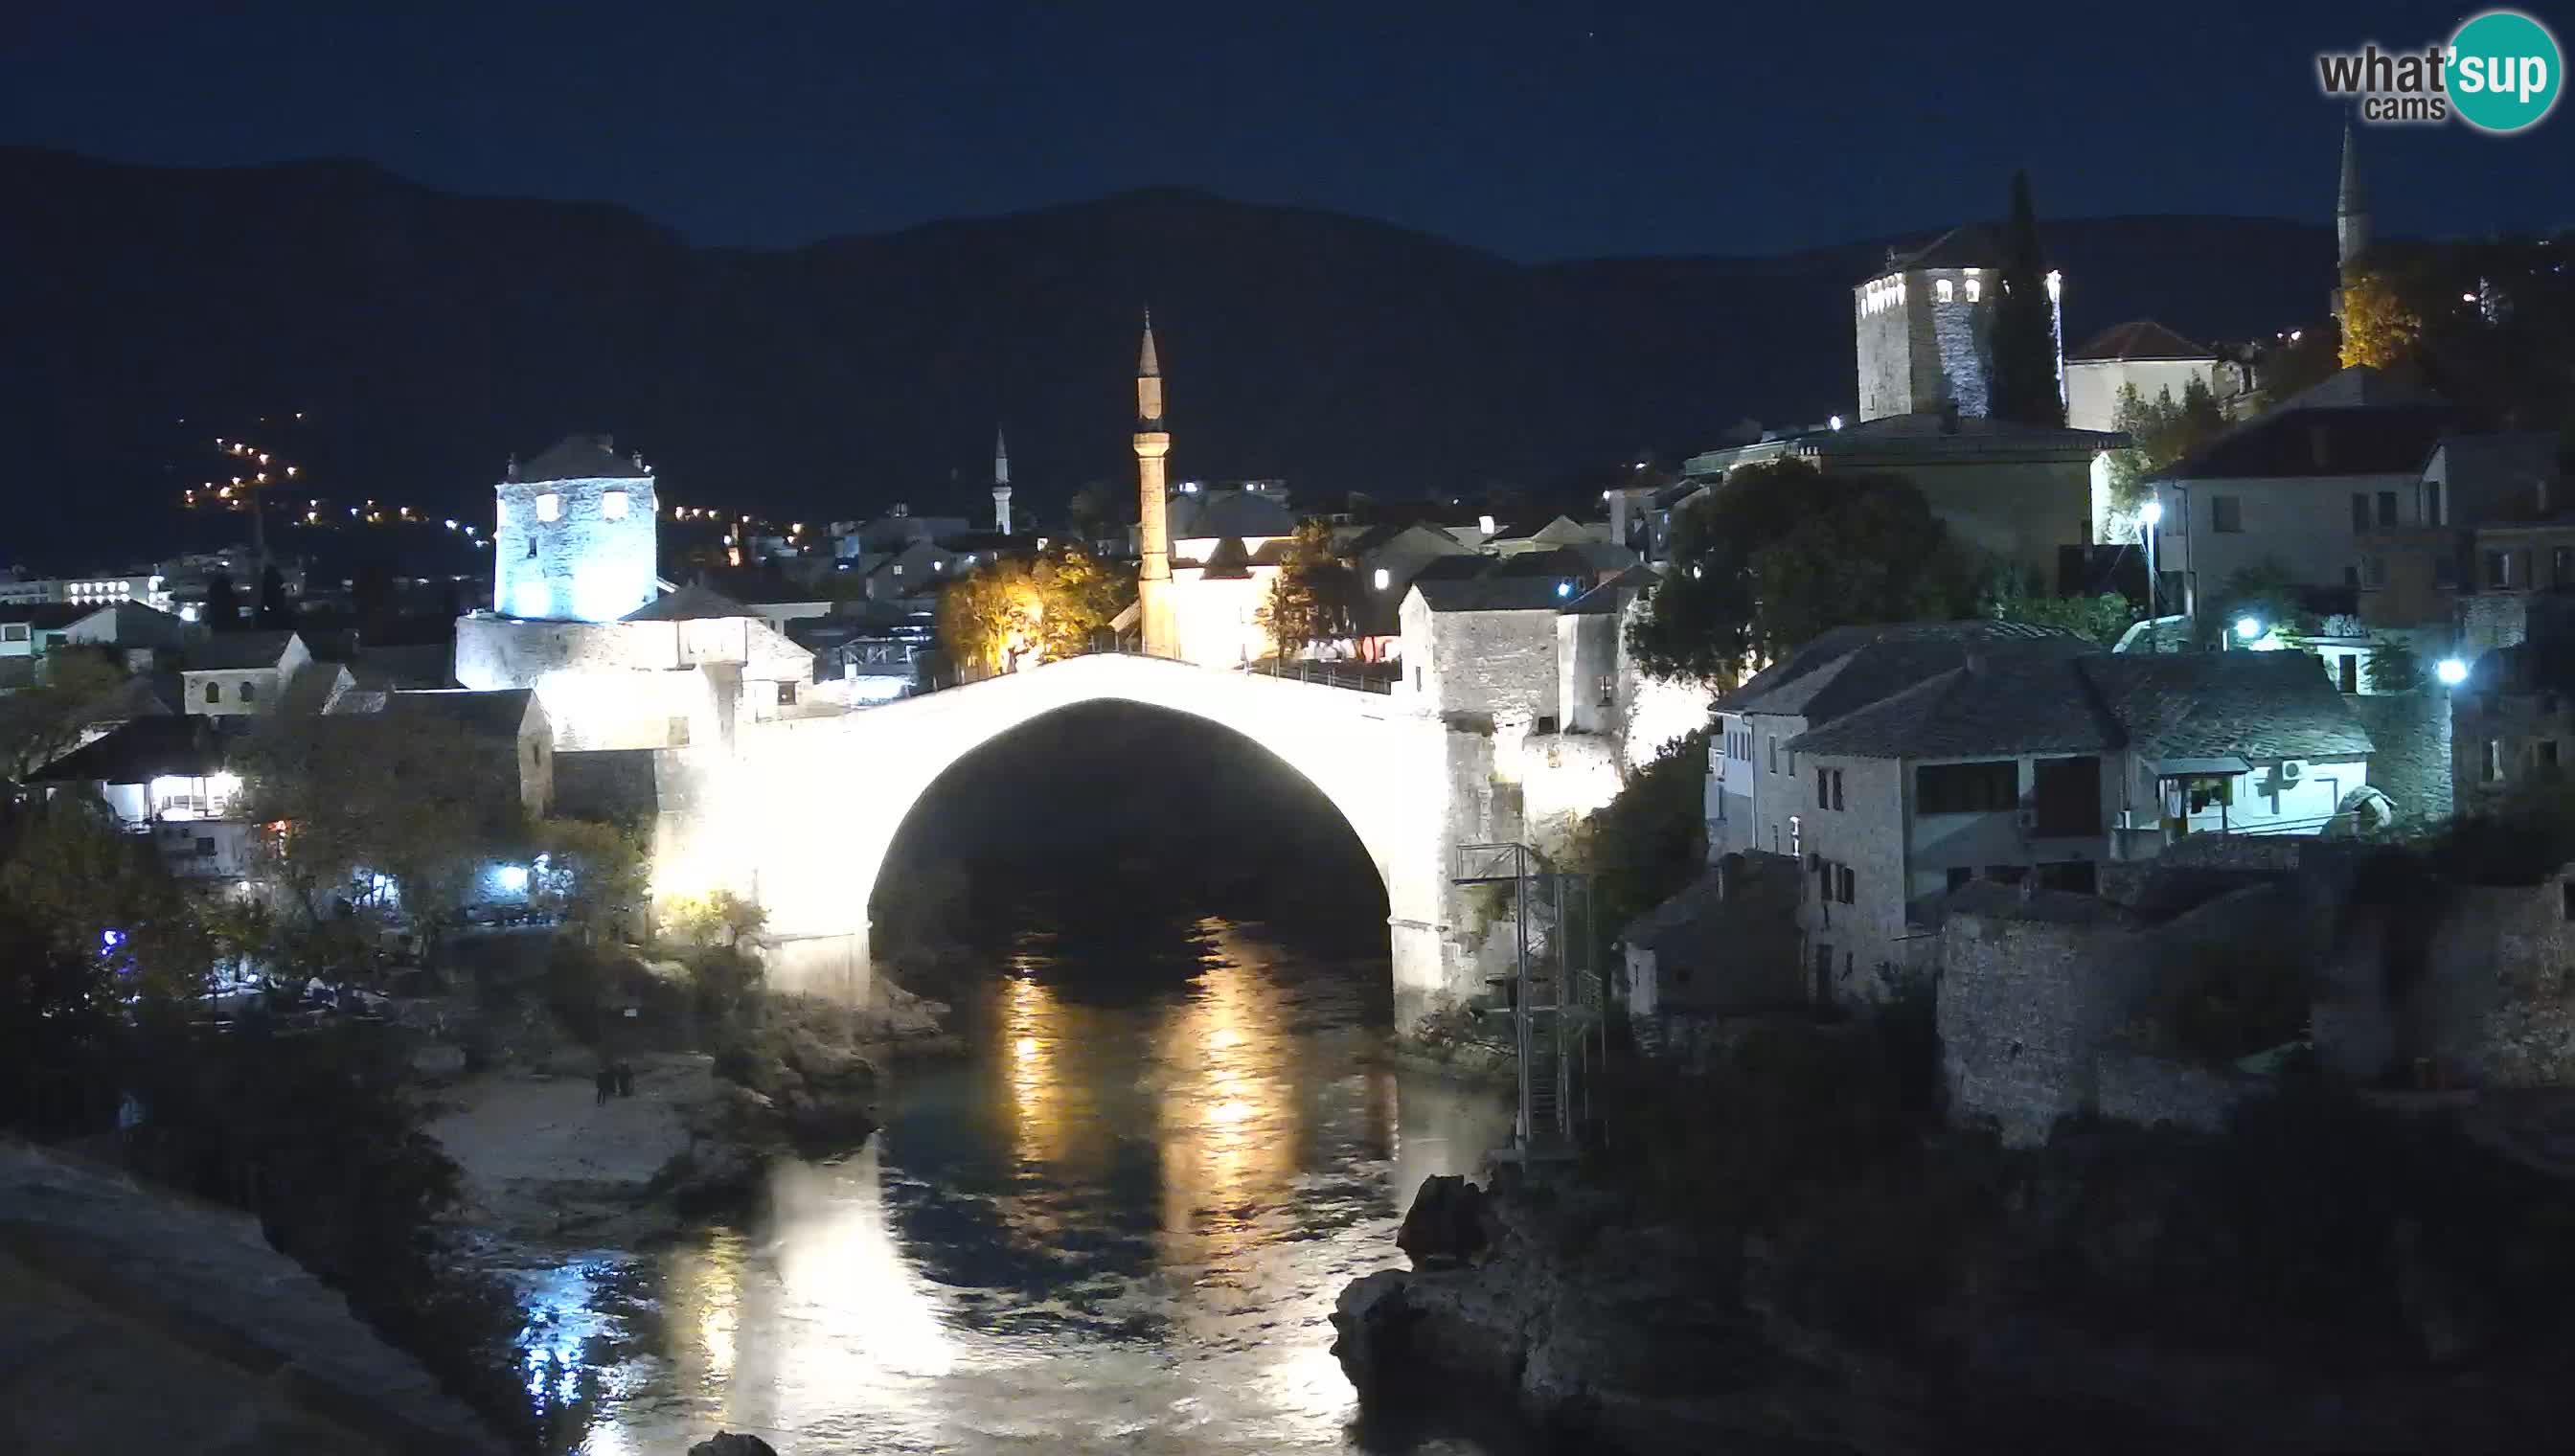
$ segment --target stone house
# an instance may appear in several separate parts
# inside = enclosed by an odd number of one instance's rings
[[[1981,655],[1787,740],[1802,823],[1799,838],[1807,888],[1798,912],[1816,1001],[1883,1000],[1932,969],[1937,897],[1976,880],[2031,880],[2055,890],[2092,891],[2104,862],[2154,857],[2167,843],[2192,835],[2311,833],[2343,826],[2367,785],[2372,740],[2313,658],[2295,653],[2056,656],[2027,652]]]
[[[2370,627],[2399,630],[2438,627],[2443,648],[2462,605],[2476,600],[2489,613],[2510,599],[2575,587],[2575,519],[2567,516],[2558,438],[2552,431],[2448,435],[2432,447],[2404,517],[2416,524],[2377,528],[2359,537],[2358,612]]]
[[[289,629],[216,634],[188,647],[183,674],[185,712],[212,717],[254,715],[277,707],[287,682],[314,660],[302,637]]]
[[[1736,853],[1723,855],[1680,892],[1627,924],[1617,936],[1624,970],[1623,990],[1632,1023],[1642,1029],[1682,1016],[1738,1014],[1800,1005],[1805,995],[1797,970],[1796,908],[1799,896],[1799,866],[1782,856]]]
[[[1802,857],[1804,814],[1796,752],[1786,746],[1793,737],[1960,666],[1969,654],[2067,657],[2095,651],[2087,641],[2061,631],[1981,621],[1848,627],[1828,631],[1718,699],[1714,707],[1705,811],[1710,858],[1728,851],[1761,851]]]
[[[1557,614],[1569,601],[1552,579],[1533,577],[1479,577],[1466,580],[1417,580],[1405,597],[1399,615],[1402,676],[1394,696],[1413,709],[1436,716],[1462,716],[1489,720],[1497,731],[1551,733],[1560,723],[1559,677],[1556,660]]]
[[[2558,625],[2554,612],[2542,618],[2537,637],[2481,654],[2469,668],[2467,679],[2451,691],[2451,776],[2454,803],[2462,810],[2497,807],[2537,784],[2562,784],[2568,769],[2575,766],[2575,634]]]
[[[517,785],[519,803],[530,817],[542,817],[551,811],[554,797],[554,752],[552,728],[536,693],[525,688],[481,691],[461,690],[399,692],[386,695],[376,713],[387,726],[398,726],[409,721],[435,721],[452,727],[499,764],[506,753],[509,768],[501,776]]]

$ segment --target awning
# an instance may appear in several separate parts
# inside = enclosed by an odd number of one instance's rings
[[[2223,755],[2208,757],[2180,757],[2155,760],[2152,766],[2157,778],[2166,778],[2246,774],[2252,771],[2249,763],[2239,755]]]

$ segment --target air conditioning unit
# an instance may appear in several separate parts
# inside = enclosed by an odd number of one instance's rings
[[[2302,776],[2303,764],[2296,760],[2283,760],[2278,767],[2278,779],[2284,783],[2296,783]]]

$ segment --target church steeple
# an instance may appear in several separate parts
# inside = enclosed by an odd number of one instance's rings
[[[997,533],[1008,537],[1012,531],[1011,503],[1012,494],[1006,438],[1002,430],[997,426],[996,449],[992,495],[994,501]]]
[[[1148,309],[1138,359],[1137,391],[1138,415],[1133,444],[1139,463],[1139,618],[1143,653],[1149,656],[1176,658],[1180,656],[1170,565],[1166,463],[1171,441],[1165,425],[1162,370]]]

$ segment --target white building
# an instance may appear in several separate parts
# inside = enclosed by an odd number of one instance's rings
[[[2194,381],[2216,396],[2218,360],[2214,351],[2152,321],[2138,319],[2104,330],[2067,355],[2064,366],[2067,423],[2070,428],[2105,432],[2119,429],[2116,417],[2121,391],[2133,387],[2142,401],[2150,405],[2164,395],[2179,404]]]
[[[251,826],[232,815],[243,783],[227,766],[223,737],[202,716],[144,717],[124,723],[34,774],[37,784],[104,805],[125,830],[150,837],[173,873],[192,879],[238,878],[246,872],[245,851]]]
[[[214,634],[188,647],[182,676],[185,712],[190,715],[212,717],[253,715],[273,710],[281,703],[287,683],[313,660],[305,642],[291,629]]]
[[[658,504],[652,475],[638,456],[618,457],[609,436],[570,436],[523,467],[513,463],[508,478],[497,486],[498,521],[495,533],[495,611],[511,618],[540,621],[615,622],[656,598]]]

